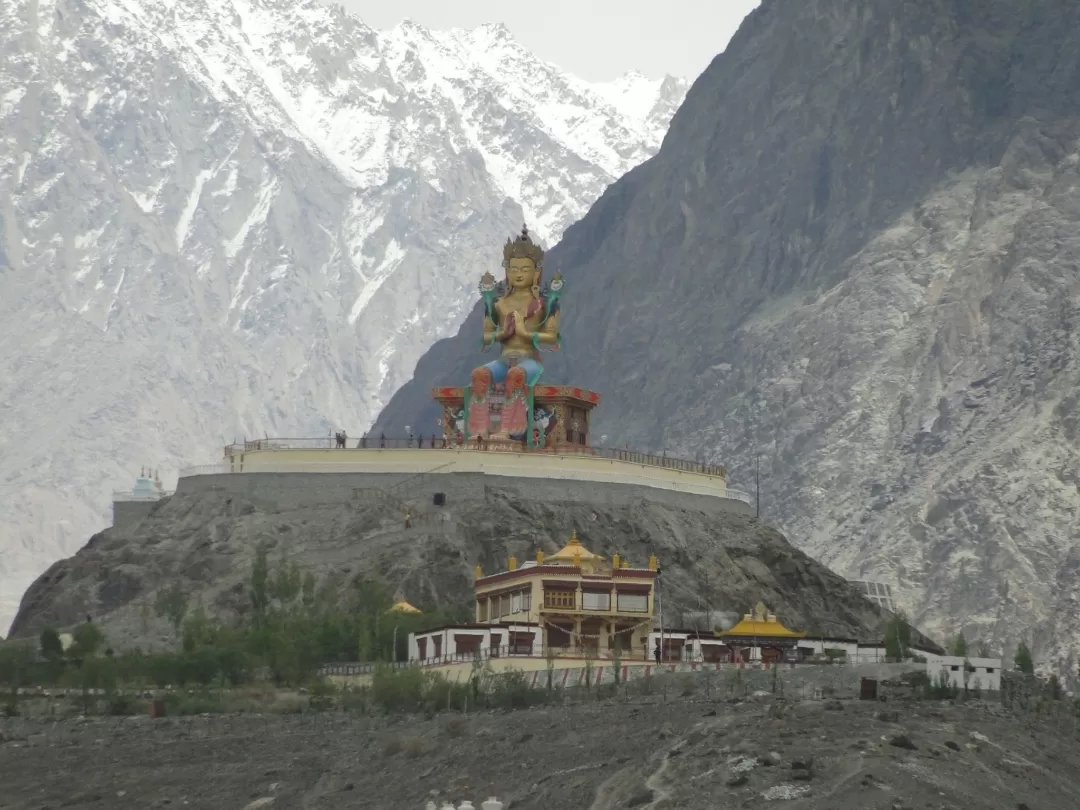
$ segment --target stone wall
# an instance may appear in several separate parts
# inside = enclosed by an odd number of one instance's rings
[[[621,507],[644,501],[663,504],[682,509],[750,515],[753,508],[739,500],[698,495],[644,486],[611,483],[552,479],[526,479],[475,473],[396,474],[389,473],[228,473],[185,477],[178,481],[177,493],[218,492],[241,494],[253,501],[279,508],[317,503],[344,503],[351,499],[353,490],[358,488],[387,489],[395,496],[419,507],[432,505],[435,493],[445,493],[447,508],[452,508],[456,502],[482,499],[489,488],[504,490],[520,496],[550,502],[569,502]]]

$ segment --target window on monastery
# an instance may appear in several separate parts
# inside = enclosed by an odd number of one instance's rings
[[[544,596],[544,605],[548,608],[561,608],[574,609],[577,605],[574,591],[545,591]]]
[[[511,613],[518,613],[522,611],[523,593],[519,591],[512,594],[511,597]]]
[[[455,652],[459,655],[475,655],[479,654],[482,637],[478,635],[464,634],[454,634],[455,648]]]
[[[630,612],[648,612],[648,594],[624,593],[617,593],[617,605],[619,611]]]
[[[487,599],[480,599],[478,602],[478,619],[480,622],[484,622],[488,621],[488,614],[489,612]]]
[[[611,596],[609,592],[584,592],[582,595],[583,602],[582,606],[584,610],[599,611],[605,611],[610,610]]]

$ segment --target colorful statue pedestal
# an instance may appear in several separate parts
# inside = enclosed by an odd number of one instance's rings
[[[495,430],[492,434],[478,437],[469,433],[467,412],[470,390],[466,387],[443,387],[433,389],[432,396],[443,408],[443,434],[447,446],[463,444],[479,446],[486,442],[494,449],[502,445],[509,449],[523,445],[529,449],[553,451],[590,448],[590,413],[600,402],[599,394],[579,387],[567,386],[552,386],[540,384],[532,386],[526,432],[510,436],[506,439],[499,438],[504,394],[498,385],[489,393],[490,421]]]

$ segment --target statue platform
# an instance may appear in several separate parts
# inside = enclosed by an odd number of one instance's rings
[[[577,386],[536,384],[533,389],[533,441],[528,443],[533,450],[568,446],[590,447],[590,414],[601,400],[598,393]],[[440,422],[444,439],[451,443],[482,447],[494,439],[472,437],[465,435],[467,387],[439,387],[432,390],[432,396],[443,408],[443,416]],[[490,397],[493,420],[497,420],[503,394],[502,386],[496,385]]]
[[[631,485],[750,503],[748,494],[727,487],[727,470],[722,466],[633,451],[565,444],[542,448],[528,448],[517,442],[450,443],[433,436],[417,436],[405,439],[380,436],[349,440],[347,447],[338,447],[333,436],[306,438],[267,438],[247,441],[225,447],[223,462],[182,470],[181,477],[230,474],[357,474],[385,476],[388,485],[415,475],[480,474],[515,478]]]

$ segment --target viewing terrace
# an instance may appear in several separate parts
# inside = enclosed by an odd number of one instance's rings
[[[518,442],[474,441],[458,444],[433,436],[406,439],[385,437],[347,438],[343,447],[339,436],[312,438],[264,438],[225,446],[223,463],[182,470],[181,476],[232,473],[371,473],[407,474],[428,473],[481,473],[500,476],[554,479],[636,485],[750,502],[748,494],[727,487],[727,470],[722,466],[627,450],[564,444],[545,448],[529,448]]]

